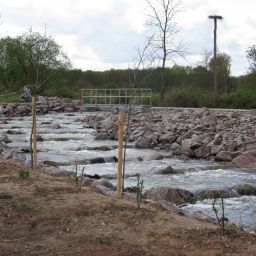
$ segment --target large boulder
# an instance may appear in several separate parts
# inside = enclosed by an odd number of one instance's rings
[[[244,155],[240,155],[237,157],[233,159],[232,163],[233,163],[239,167],[242,168],[251,168],[256,169],[256,157],[250,154],[246,154]]]
[[[231,152],[227,151],[221,151],[215,156],[215,160],[220,161],[231,161],[232,159]]]
[[[153,141],[152,137],[143,137],[145,136],[141,137],[136,141],[135,146],[138,148],[149,148],[153,147],[151,145]]]
[[[233,189],[240,195],[256,195],[256,186],[254,186],[249,184],[245,184],[243,185],[238,185],[232,188]]]
[[[199,158],[206,158],[210,156],[211,154],[211,148],[208,146],[204,146],[197,148],[194,152],[196,157]]]
[[[201,200],[206,199],[223,198],[228,198],[238,196],[238,195],[235,191],[231,190],[212,189],[204,189],[206,190],[201,190],[196,193],[196,194]]]
[[[162,201],[162,200],[175,203],[175,204],[179,204],[190,203],[194,201],[194,197],[192,193],[190,191],[182,189],[177,188],[163,187],[155,187],[157,188],[153,188],[145,192],[145,196],[147,200],[148,199],[155,201]]]
[[[159,141],[161,143],[165,143],[163,144],[167,143],[171,143],[170,144],[174,142],[176,140],[176,136],[172,133],[166,133],[168,134],[164,134],[160,136]]]

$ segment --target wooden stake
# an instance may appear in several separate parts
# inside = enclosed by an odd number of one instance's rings
[[[122,193],[122,171],[123,153],[123,129],[125,121],[125,117],[124,113],[120,111],[119,114],[119,118],[118,125],[119,123],[118,140],[118,167],[117,184],[117,191],[118,193]]]
[[[33,129],[32,130],[33,149],[33,170],[36,171],[37,169],[37,137],[36,139],[37,135],[36,118],[36,99],[34,95],[32,98],[32,115],[33,119],[32,124]]]

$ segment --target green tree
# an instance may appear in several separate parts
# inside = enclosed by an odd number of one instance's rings
[[[0,79],[1,91],[5,91],[11,89],[11,88],[15,89],[19,88],[22,84],[24,84],[26,76],[26,71],[22,68],[24,68],[23,61],[24,63],[24,52],[23,52],[18,39],[9,37],[5,37],[7,38],[1,38],[0,41]]]
[[[43,35],[38,32],[33,32],[31,29],[29,32],[22,35],[18,37],[18,39],[24,52],[25,58],[24,63],[24,68],[27,72],[27,80],[32,84],[34,89],[34,93],[37,94],[47,82],[58,70],[71,68],[71,64],[67,56],[63,52],[60,45],[58,45],[52,37],[46,34]]]
[[[230,83],[230,77],[231,61],[231,57],[225,53],[218,53],[216,59],[217,79],[217,92],[220,93],[225,93],[225,96],[231,90]],[[211,58],[209,62],[209,70],[212,72],[214,72],[214,58]]]
[[[247,58],[249,62],[250,66],[250,70],[253,72],[255,72],[256,70],[256,45],[253,45],[247,49]]]

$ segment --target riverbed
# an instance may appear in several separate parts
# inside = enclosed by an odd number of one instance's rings
[[[155,187],[164,186],[186,189],[196,194],[198,191],[208,189],[220,189],[227,190],[237,185],[250,184],[256,186],[256,173],[248,169],[241,169],[233,167],[224,168],[217,162],[205,160],[194,160],[192,159],[184,160],[172,157],[168,151],[148,149],[136,149],[132,142],[128,144],[127,154],[125,187],[135,186],[137,181],[136,175],[139,174],[144,181],[145,190]],[[98,157],[107,158],[117,156],[117,141],[111,140],[95,140],[95,130],[88,127],[87,123],[82,121],[85,116],[96,114],[91,112],[89,113],[63,113],[38,116],[37,123],[38,135],[40,135],[42,140],[38,142],[38,155],[39,163],[46,160],[56,162],[62,168],[71,171],[77,168],[80,170],[84,169],[86,174],[92,175],[97,174],[101,176],[106,175],[113,177],[110,181],[114,184],[116,183],[115,176],[117,172],[117,163],[113,161],[95,164],[87,164],[90,160]],[[231,221],[246,228],[252,229],[256,229],[256,196],[241,196],[224,199],[225,205],[226,217]],[[31,126],[31,117],[30,116],[20,117],[9,118],[5,124],[1,124],[0,132],[3,133],[10,131],[8,135],[11,141],[8,145],[25,156],[28,161],[30,158],[29,145]],[[212,209],[212,199],[199,200],[194,204],[188,204],[181,207],[189,212],[199,212],[214,217]],[[165,175],[159,174],[159,171],[171,165],[175,169],[183,171],[178,174],[171,174]],[[151,160],[155,154],[159,154],[164,157],[159,160]],[[106,146],[108,150],[101,150],[102,146]]]

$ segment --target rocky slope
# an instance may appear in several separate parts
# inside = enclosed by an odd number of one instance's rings
[[[255,152],[256,144],[255,129],[256,119],[256,111],[216,110],[203,109],[163,109],[139,110],[134,110],[132,115],[131,122],[129,129],[129,140],[135,142],[137,148],[160,148],[170,150],[170,153],[175,156],[210,159],[214,159],[218,161],[232,161],[240,167],[255,168],[256,164]],[[118,123],[118,115],[115,113],[99,113],[99,114],[86,117],[84,121],[97,130],[96,138],[101,139],[117,139]]]

